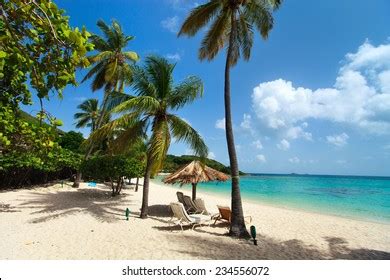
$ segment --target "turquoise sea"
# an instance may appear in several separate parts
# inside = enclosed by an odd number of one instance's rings
[[[371,177],[349,176],[309,175],[255,175],[242,176],[240,180],[240,186],[243,199],[249,201],[281,207],[291,208],[334,215],[385,223],[390,223],[390,177]],[[218,194],[226,196],[230,196],[230,181],[220,183],[211,182],[198,184],[197,191]],[[191,186],[183,186],[183,187],[191,191]],[[161,177],[155,180],[161,180]]]

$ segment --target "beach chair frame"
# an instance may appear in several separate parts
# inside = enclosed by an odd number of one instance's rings
[[[207,215],[201,215],[205,217],[204,220],[199,214],[195,215],[192,215],[193,217],[190,215],[188,215],[185,209],[183,204],[179,202],[171,202],[170,205],[173,215],[169,221],[168,222],[171,226],[172,224],[176,225],[180,225],[181,231],[183,231],[183,225],[192,225],[192,230],[197,226],[207,225],[210,226],[211,221],[211,217],[205,216]],[[175,217],[178,220],[174,221]],[[207,219],[205,218],[208,217]],[[195,218],[200,218],[198,219]]]
[[[217,205],[218,211],[219,211],[219,215],[213,217],[213,219],[215,219],[214,225],[219,221],[225,221],[229,223],[230,225],[231,221],[231,211],[230,207]],[[244,220],[246,224],[251,224],[252,220],[252,217],[250,216],[244,216]]]

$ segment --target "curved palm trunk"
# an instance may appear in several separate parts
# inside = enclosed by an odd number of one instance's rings
[[[227,54],[225,70],[224,100],[225,104],[225,126],[227,145],[229,155],[232,181],[231,204],[232,215],[231,218],[231,225],[229,235],[236,237],[246,238],[250,236],[246,228],[244,218],[239,183],[239,171],[237,158],[234,141],[233,129],[232,125],[231,106],[230,81],[230,72],[232,51],[230,46],[232,46],[234,38],[234,33],[237,32],[236,28],[235,13],[233,12],[231,17],[232,23],[232,29],[229,40],[229,46]]]
[[[105,113],[105,109],[108,98],[109,93],[110,92],[106,91],[105,92],[102,105],[101,108],[101,112],[95,127],[95,124],[93,124],[93,125],[95,129],[100,127],[103,121],[103,120]],[[76,174],[75,180],[72,186],[74,188],[78,188],[80,184],[82,176],[82,174],[80,170],[78,170]],[[86,154],[85,155],[84,160],[88,160],[91,155],[94,147],[93,143],[88,149]]]
[[[146,166],[145,173],[144,177],[143,190],[142,204],[140,218],[145,219],[148,217],[148,204],[149,190],[149,186],[150,178],[152,170],[152,163],[149,155],[147,161]]]

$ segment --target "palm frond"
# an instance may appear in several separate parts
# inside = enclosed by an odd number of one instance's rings
[[[253,44],[253,39],[254,35],[251,24],[248,23],[246,18],[245,13],[241,13],[237,22],[238,35],[241,51],[245,60],[249,60],[250,59],[251,51]]]
[[[149,142],[148,150],[148,154],[151,161],[152,167],[152,175],[155,175],[162,167],[169,148],[171,139],[168,124],[167,122],[158,118],[153,119],[152,131],[152,135]]]
[[[127,59],[133,62],[137,62],[140,59],[138,54],[136,52],[130,51],[126,51],[128,52],[123,52],[123,54],[125,57]]]
[[[190,36],[194,36],[200,29],[208,24],[215,16],[220,10],[222,5],[220,0],[212,0],[207,3],[200,5],[192,10],[190,14],[186,19],[181,28],[178,34],[179,37],[184,34]]]
[[[86,147],[100,143],[107,138],[114,135],[116,133],[121,129],[134,126],[139,120],[139,112],[133,112],[122,116],[112,121],[111,121],[95,130],[94,132],[90,134],[89,138],[85,140],[82,146],[85,148]]]
[[[214,58],[223,47],[225,43],[226,33],[230,27],[231,15],[232,10],[228,8],[224,8],[213,23],[203,39],[201,43],[201,47],[199,50],[199,59],[202,60],[206,59],[210,61]]]
[[[273,7],[270,3],[270,0],[259,0],[255,1],[252,1],[245,5],[244,13],[247,20],[249,24],[254,24],[259,31],[263,39],[267,39],[268,35],[270,31],[273,27],[273,20],[272,11]]]
[[[202,138],[197,131],[193,128],[186,122],[180,118],[174,115],[168,115],[168,120],[170,128],[172,132],[172,136],[178,141],[182,141],[190,146],[193,151],[200,157],[207,157],[208,153],[208,149]]]
[[[112,112],[117,113],[128,111],[138,111],[147,114],[155,113],[159,110],[160,106],[160,102],[153,97],[149,96],[138,96],[136,97],[130,98],[117,106],[112,110]]]
[[[124,127],[122,131],[120,131],[115,139],[111,141],[110,149],[115,153],[122,153],[129,150],[131,147],[146,139],[146,135],[147,119],[143,119],[133,123],[129,126]]]
[[[190,76],[181,83],[174,88],[171,95],[168,98],[168,106],[175,110],[180,108],[187,104],[192,102],[196,99],[203,96],[203,83],[201,79],[195,76]]]
[[[166,95],[170,93],[172,86],[173,79],[172,75],[175,65],[168,62],[168,60],[162,57],[154,56],[148,56],[145,63],[145,67],[149,82],[154,85],[157,91],[158,96],[160,99],[164,99]]]

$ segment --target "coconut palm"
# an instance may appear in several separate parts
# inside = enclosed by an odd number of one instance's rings
[[[81,111],[74,114],[74,117],[76,121],[76,128],[91,127],[91,132],[93,132],[96,128],[96,123],[99,115],[98,100],[96,99],[87,99],[79,105],[76,107]]]
[[[130,41],[135,38],[132,36],[128,36],[124,34],[120,25],[117,21],[113,20],[111,26],[108,26],[104,21],[100,20],[96,23],[103,33],[103,37],[96,35],[92,35],[90,39],[94,45],[94,49],[99,52],[88,57],[93,66],[82,80],[84,82],[89,79],[93,79],[91,86],[93,91],[94,91],[104,88],[104,95],[102,103],[99,110],[101,113],[95,124],[96,128],[100,127],[102,125],[106,110],[106,106],[111,93],[114,91],[123,91],[124,87],[130,83],[132,79],[132,64],[139,60],[139,57],[137,53],[132,51],[124,51]],[[81,173],[78,172],[73,186],[78,188],[81,178]],[[85,158],[88,159],[92,152],[94,146],[93,142],[88,149]]]
[[[210,26],[203,39],[199,51],[199,56],[200,60],[210,60],[214,59],[218,52],[226,46],[227,50],[225,70],[224,100],[225,102],[225,127],[232,179],[232,218],[230,231],[230,235],[240,237],[248,237],[249,235],[245,225],[242,206],[239,184],[239,172],[233,134],[230,93],[230,71],[231,67],[235,66],[242,54],[244,60],[249,60],[253,43],[254,33],[254,29],[258,30],[262,38],[266,39],[273,26],[273,19],[272,12],[281,5],[282,0],[209,0],[208,2],[193,9],[184,22],[179,32],[178,36],[184,35],[193,36],[210,23]]]
[[[198,155],[203,157],[207,156],[208,149],[200,135],[184,120],[173,113],[184,106],[192,102],[197,98],[201,97],[203,93],[203,84],[199,78],[192,76],[189,77],[179,84],[175,85],[173,79],[173,72],[175,65],[169,63],[165,58],[151,56],[146,59],[144,68],[139,67],[135,67],[134,76],[133,87],[136,93],[136,97],[130,97],[114,108],[113,112],[118,113],[123,113],[120,117],[103,126],[92,134],[89,141],[98,140],[116,131],[116,137],[112,144],[115,149],[125,150],[138,139],[149,133],[150,135],[147,145],[147,160],[144,178],[143,197],[140,218],[147,218],[148,214],[148,205],[149,185],[150,177],[157,173],[161,169],[172,139],[188,143],[192,150]],[[119,135],[117,128],[121,128]]]

